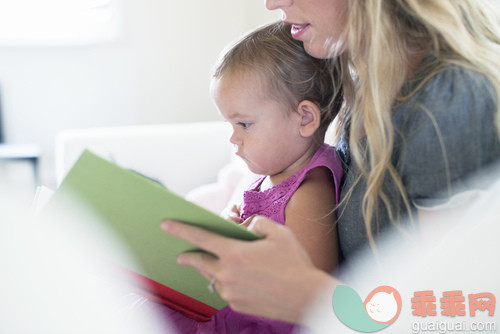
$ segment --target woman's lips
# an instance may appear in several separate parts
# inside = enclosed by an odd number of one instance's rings
[[[307,24],[291,24],[291,34],[294,39],[299,39],[304,33],[308,28],[311,25]]]

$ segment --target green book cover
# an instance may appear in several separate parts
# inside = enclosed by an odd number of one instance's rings
[[[182,221],[199,226],[224,236],[245,240],[254,240],[260,237],[244,227],[227,220],[196,205],[173,193],[158,183],[130,170],[123,168],[88,151],[84,151],[47,204],[44,211],[57,210],[65,206],[69,198],[81,205],[71,206],[69,217],[75,217],[64,222],[67,228],[72,228],[71,224],[88,223],[83,219],[75,219],[86,216],[85,210],[90,210],[120,242],[133,257],[138,266],[131,267],[130,263],[113,254],[114,250],[110,249],[108,254],[103,254],[103,258],[109,258],[118,264],[143,276],[188,296],[217,310],[228,304],[216,294],[207,289],[207,280],[191,267],[184,267],[177,264],[176,259],[183,252],[200,250],[190,244],[167,234],[161,230],[160,225],[165,218]]]

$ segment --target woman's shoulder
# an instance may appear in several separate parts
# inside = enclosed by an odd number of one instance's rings
[[[450,123],[460,128],[460,121],[464,127],[476,123],[479,127],[495,127],[494,118],[498,111],[497,101],[498,99],[496,89],[486,75],[464,65],[432,60],[423,64],[409,85],[402,92],[408,94],[394,110],[394,121],[397,126],[408,122],[415,123],[419,122],[437,124],[443,127]],[[486,122],[489,118],[490,122]]]
[[[496,91],[494,86],[487,76],[469,66],[462,64],[437,60],[434,56],[427,56],[417,70],[412,79],[402,92],[408,94],[406,102],[402,104],[425,106],[435,109],[430,111],[437,112],[444,111],[443,107],[463,106],[462,110],[475,103],[488,103],[493,109],[496,99]]]
[[[441,99],[444,102],[456,100],[463,100],[473,98],[473,101],[485,99],[492,102],[496,93],[494,86],[490,80],[482,73],[466,66],[454,64],[444,64],[442,69],[429,77],[428,82],[424,84],[422,92],[427,96],[434,97],[441,96],[446,97]]]
[[[395,164],[400,166],[407,190],[410,198],[417,203],[420,199],[431,198],[439,191],[445,189],[453,194],[467,188],[465,180],[500,159],[500,141],[496,125],[496,116],[498,112],[497,97],[493,86],[486,76],[465,66],[450,64],[439,64],[421,84],[413,96],[395,109],[394,122],[396,133],[394,156]]]

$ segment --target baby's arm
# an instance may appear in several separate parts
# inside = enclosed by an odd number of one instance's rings
[[[289,227],[306,250],[317,267],[328,272],[332,271],[338,266],[339,260],[338,238],[337,233],[335,208],[336,204],[335,187],[331,171],[323,167],[318,167],[308,172],[306,178],[290,200],[285,209],[285,225]]]

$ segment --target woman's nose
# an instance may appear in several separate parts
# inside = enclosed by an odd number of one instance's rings
[[[279,9],[283,7],[289,6],[293,1],[294,0],[265,0],[265,5],[268,10],[274,10]]]

